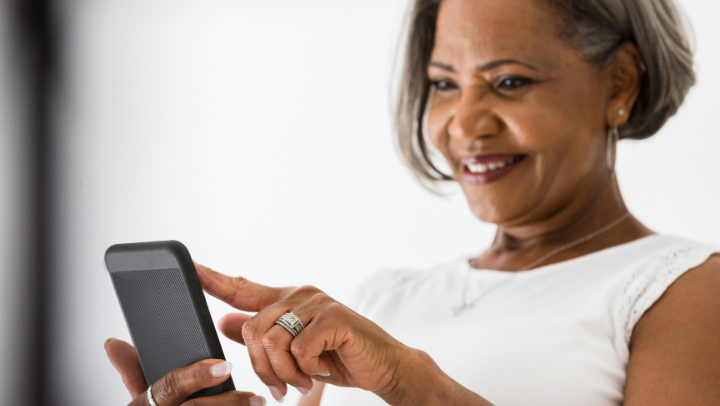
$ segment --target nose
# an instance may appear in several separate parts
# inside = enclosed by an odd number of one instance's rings
[[[494,136],[500,132],[502,125],[498,117],[493,111],[492,107],[489,101],[488,91],[477,90],[473,91],[464,92],[453,107],[452,115],[448,127],[448,132],[451,137],[467,141],[471,141],[483,137],[490,137]]]

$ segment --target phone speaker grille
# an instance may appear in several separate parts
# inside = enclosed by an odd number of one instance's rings
[[[175,369],[181,368],[210,357],[191,299],[182,271],[177,269],[147,270],[112,272],[112,278],[128,325],[148,384],[154,383],[169,372]],[[218,386],[201,392],[205,396],[223,392]]]

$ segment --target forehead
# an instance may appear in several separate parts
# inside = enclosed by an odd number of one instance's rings
[[[444,0],[440,6],[437,22],[433,60],[441,60],[455,64],[481,64],[493,59],[508,57],[521,58],[527,62],[541,65],[556,62],[565,53],[574,53],[574,49],[559,36],[562,20],[559,13],[542,0]]]

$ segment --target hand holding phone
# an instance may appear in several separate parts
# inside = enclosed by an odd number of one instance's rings
[[[105,346],[109,358],[119,372],[134,399],[130,405],[157,406],[177,406],[189,399],[196,399],[195,405],[217,405],[226,404],[259,406],[265,404],[265,400],[250,393],[236,392],[230,374],[231,364],[226,362],[191,257],[185,246],[177,241],[153,242],[115,245],[106,250],[105,261],[136,348],[120,340],[108,340]]]
[[[153,385],[152,391],[154,400],[158,406],[173,406],[182,405],[190,395],[203,389],[217,386],[229,378],[231,365],[221,360],[204,360],[187,367],[172,371]],[[149,406],[147,395],[147,385],[135,350],[130,344],[120,340],[111,339],[106,342],[105,347],[108,357],[121,376],[133,399],[129,406]],[[246,392],[229,391],[217,396],[207,397],[195,400],[196,405],[208,406],[217,405],[257,406],[266,406],[265,398]]]

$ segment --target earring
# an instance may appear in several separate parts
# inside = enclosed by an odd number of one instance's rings
[[[618,115],[621,117],[623,117],[625,114],[625,110],[623,109],[619,109],[618,111]]]
[[[607,164],[611,173],[614,169],[616,158],[616,145],[619,140],[619,131],[616,123],[614,123],[613,127],[608,130],[607,139]]]

